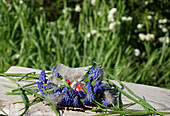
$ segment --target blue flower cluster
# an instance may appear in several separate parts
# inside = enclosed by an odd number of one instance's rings
[[[54,74],[55,77],[62,78],[62,77],[58,72],[54,72],[56,68],[57,67],[53,66],[51,72],[51,74],[55,73]]]
[[[62,95],[62,98],[61,102],[60,102],[56,105],[63,106],[70,106],[79,107],[83,107],[83,105],[81,101],[79,100],[82,99],[83,99],[85,95],[84,96],[84,92],[80,91],[79,92],[72,90],[74,89],[70,89],[67,87],[62,88],[64,89],[60,89],[54,90],[54,92],[55,96]]]
[[[81,90],[77,91],[72,89],[71,87],[69,88],[64,85],[54,85],[50,83],[48,83],[52,81],[48,79],[46,79],[46,75],[45,70],[42,70],[42,71],[39,77],[39,81],[37,82],[36,82],[39,89],[42,95],[47,95],[48,93],[47,91],[47,94],[44,90],[52,89],[53,88],[57,88],[52,91],[55,97],[62,96],[62,97],[61,101],[57,103],[57,105],[62,106],[70,106],[79,107],[83,107],[87,105],[89,106],[94,104],[91,103],[98,98],[100,97],[101,98],[100,101],[101,101],[103,105],[107,106],[111,105],[105,101],[103,97],[104,93],[104,92],[107,88],[107,84],[102,83],[100,79],[95,79],[98,78],[100,76],[100,72],[99,68],[95,69],[93,67],[89,70],[88,75],[92,75],[92,77],[88,79],[90,80],[86,82],[85,87],[88,93],[85,92]],[[54,72],[56,68],[57,67],[53,66],[51,73],[55,75],[55,77],[62,78],[62,77],[58,72]],[[93,80],[95,83],[96,84],[92,84]]]
[[[92,102],[95,98],[95,96],[99,96],[103,98],[104,92],[107,88],[107,86],[106,88],[107,84],[103,83],[102,84],[100,80],[97,80],[95,84],[94,84],[92,87],[91,82],[87,81],[89,82],[86,82],[86,88],[88,93],[87,96],[83,101],[83,105],[89,105],[87,106],[91,105]]]
[[[79,107],[83,107],[83,105],[81,101],[80,100],[80,99],[84,99],[85,95],[83,91],[80,90],[78,93],[78,91],[74,91],[73,89],[66,87],[63,85],[61,85],[61,88],[56,88],[59,87],[58,85],[53,85],[49,83],[51,81],[48,79],[46,79],[46,75],[45,70],[42,70],[40,76],[39,75],[39,80],[40,81],[36,82],[39,89],[42,95],[46,95],[47,94],[43,91],[46,90],[50,89],[55,88],[53,92],[56,97],[59,97],[57,96],[62,95],[62,99],[61,102],[60,102],[56,105],[65,106],[70,106]],[[54,69],[55,71],[55,66],[54,68],[53,66],[51,74],[52,72],[53,74]],[[60,78],[61,77],[58,72],[58,75],[56,77]]]
[[[47,94],[43,91],[45,90],[53,88],[53,85],[49,84],[47,84],[51,81],[47,79],[46,80],[46,75],[45,70],[42,70],[40,75],[39,76],[39,81],[37,82],[36,83],[42,95],[46,95]]]
[[[89,78],[90,82],[94,81],[97,77],[98,79],[96,80],[100,80],[99,79],[98,77],[100,76],[100,69],[98,68],[94,69],[93,66],[92,66],[88,73],[88,75],[93,75],[91,76],[93,77]]]

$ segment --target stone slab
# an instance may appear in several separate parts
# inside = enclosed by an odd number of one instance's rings
[[[150,103],[153,107],[159,111],[169,111],[170,113],[170,89],[167,89],[156,87],[146,85],[131,83],[127,82],[123,82],[123,84],[124,84],[129,88],[136,94],[141,97],[145,96],[146,101]],[[15,116],[16,116],[22,113],[24,111],[18,111],[25,106],[22,104],[12,104],[13,102],[22,101],[20,95],[5,95],[6,92],[10,92],[12,90],[9,88],[7,88],[3,86],[3,84],[12,86],[17,87],[16,85],[6,78],[4,77],[0,77],[0,86],[1,90],[0,95],[0,106],[4,111],[8,113],[8,115]],[[46,116],[51,116],[55,115],[50,107],[41,103],[37,103],[37,104],[32,105],[29,109],[26,115],[30,115],[35,116],[39,115]],[[41,71],[41,70],[23,67],[13,66],[6,71],[6,73],[25,73],[36,72],[38,75]],[[80,115],[83,116],[96,115],[96,113],[94,112],[87,111],[85,112],[71,111],[65,110],[59,111],[61,112],[59,113],[63,115],[76,116]],[[133,102],[127,98],[123,95],[122,94],[122,98],[123,104],[129,103]],[[127,108],[130,109],[137,109],[142,110],[143,108],[139,105],[137,104]],[[30,83],[28,82],[21,82],[18,84],[24,85]],[[116,84],[120,86],[118,82],[114,81],[112,81]],[[34,97],[32,96],[28,96],[29,99],[31,99]],[[1,112],[0,110],[0,114],[4,114]],[[127,90],[123,90],[126,91],[127,93]]]

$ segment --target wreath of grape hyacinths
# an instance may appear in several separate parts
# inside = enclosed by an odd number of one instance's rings
[[[110,104],[108,101],[110,100],[106,100],[105,95],[109,90],[109,85],[105,83],[104,84],[100,78],[101,74],[100,68],[98,68],[94,69],[93,66],[89,69],[84,80],[82,82],[85,84],[78,83],[79,87],[81,87],[80,90],[75,89],[71,88],[71,82],[67,81],[65,81],[59,73],[54,71],[56,68],[54,65],[51,71],[51,75],[47,76],[47,75],[45,72],[45,70],[42,70],[40,75],[39,76],[39,81],[37,82],[36,83],[41,94],[45,96],[48,100],[54,103],[56,103],[55,105],[59,106],[70,107],[78,107],[82,108],[86,106],[94,106],[94,100],[104,105],[105,106],[112,106],[112,105],[111,101]],[[56,85],[52,82],[51,77],[54,72],[55,78],[57,78],[61,80],[59,81],[63,81],[64,84],[58,85]]]

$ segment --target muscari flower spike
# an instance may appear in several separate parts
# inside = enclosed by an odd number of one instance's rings
[[[100,76],[100,69],[98,68],[94,69],[93,66],[92,66],[88,73],[89,77],[90,75],[94,75],[93,76],[89,78],[90,83],[91,82],[95,80],[96,78]],[[99,80],[98,78],[97,80]]]
[[[69,95],[71,99],[72,97],[72,99],[76,97],[74,96],[78,96],[78,92],[76,90],[74,91],[73,89],[69,89]]]
[[[100,79],[99,81],[98,79],[93,87],[93,90],[95,94],[98,94],[103,95],[105,90],[108,88],[106,86],[108,85],[105,83],[101,83]]]
[[[51,72],[52,75],[55,70],[57,68],[54,66],[53,65]]]
[[[47,81],[46,78],[46,74],[44,68],[41,72],[41,74],[39,76],[39,81],[45,83],[45,85]]]
[[[80,90],[79,89],[78,95],[80,98],[84,98],[85,96],[84,92]]]
[[[35,83],[37,84],[39,91],[40,89],[40,91],[42,95],[46,95],[44,91],[42,90],[43,86],[43,83],[39,81]]]
[[[77,95],[73,100],[73,104],[75,107],[79,107],[83,106],[83,105],[79,98],[78,97]]]
[[[87,91],[89,94],[87,94],[87,99],[88,99],[88,101],[92,102],[94,98],[95,99],[95,97],[92,90],[92,86],[90,82],[86,82],[86,89],[87,89]],[[90,94],[90,95],[89,95]]]
[[[91,104],[91,103],[86,97],[83,101],[83,106],[87,105],[88,106],[92,105]]]

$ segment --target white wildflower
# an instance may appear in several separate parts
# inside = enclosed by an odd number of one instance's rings
[[[166,33],[167,31],[168,33],[168,29],[164,27],[163,29],[162,27],[162,32]]]
[[[152,19],[152,17],[153,16],[149,15],[147,17],[148,20]]]
[[[109,14],[108,17],[108,21],[110,22],[114,22],[114,18],[113,15]]]
[[[164,23],[167,23],[167,19],[162,19],[163,24]]]
[[[156,37],[152,34],[147,34],[145,37],[146,41],[150,41],[154,39]]]
[[[138,35],[141,40],[144,41],[146,37],[146,35],[142,33],[138,33],[140,34]]]
[[[90,38],[91,34],[89,33],[87,33],[86,37]]]
[[[126,17],[124,15],[121,19],[123,20],[121,21],[132,21],[132,17],[128,16],[130,17]]]
[[[116,24],[120,25],[122,23],[118,21]]]
[[[162,42],[164,41],[164,37],[162,37],[158,38],[159,41]]]
[[[139,29],[143,27],[143,25],[142,24],[138,24],[137,27]]]
[[[134,54],[135,56],[139,56],[140,54],[140,50],[138,49],[134,49]]]
[[[109,12],[109,14],[113,14],[112,15],[116,13],[117,11],[117,9],[116,8],[112,8]]]
[[[141,33],[138,35],[141,40],[144,41],[144,40],[149,41],[153,40],[155,37],[153,34],[148,34],[146,35],[142,33]]]
[[[122,21],[126,21],[127,19],[128,18],[124,16],[120,19],[122,19]]]
[[[96,4],[96,0],[91,0],[91,5],[95,6]]]
[[[20,0],[19,3],[22,4],[23,4],[23,0]]]
[[[148,5],[148,1],[145,1],[145,4]]]
[[[102,35],[99,33],[97,33],[97,37],[100,37]]]
[[[109,28],[111,30],[115,27],[116,23],[115,22],[111,22],[113,23],[110,23]]]
[[[170,41],[169,37],[164,38],[166,37],[161,37],[157,39],[161,42],[164,42],[166,38],[166,42],[168,45]]]
[[[96,30],[92,30],[91,33],[93,35],[97,33],[97,31]]]
[[[65,9],[62,10],[63,14],[64,14],[68,11]]]
[[[127,17],[127,21],[132,21],[132,17],[128,16],[130,17]]]
[[[162,29],[163,27],[163,25],[158,25],[158,27]]]
[[[68,11],[72,11],[72,8],[68,7],[67,8]]]
[[[162,24],[167,23],[167,19],[160,19],[159,18],[158,23],[164,23]]]
[[[159,18],[158,23],[163,23],[163,21],[164,20],[160,19]]]
[[[169,44],[170,42],[170,41],[169,37],[166,37],[166,43]]]
[[[117,9],[116,8],[112,8],[109,12],[108,16],[108,20],[109,22],[113,22],[114,20],[114,15],[117,11]]]
[[[20,54],[16,54],[15,58],[16,57],[17,60],[20,56]]]
[[[72,9],[68,7],[67,7],[62,10],[63,14],[64,14],[69,11],[72,11]]]
[[[76,13],[77,12],[80,12],[81,10],[81,8],[79,4],[77,4],[75,8]]]
[[[101,11],[98,11],[97,15],[98,13],[98,17],[99,15],[101,18],[102,14]]]
[[[39,7],[40,12],[41,11],[45,9],[43,7]]]

